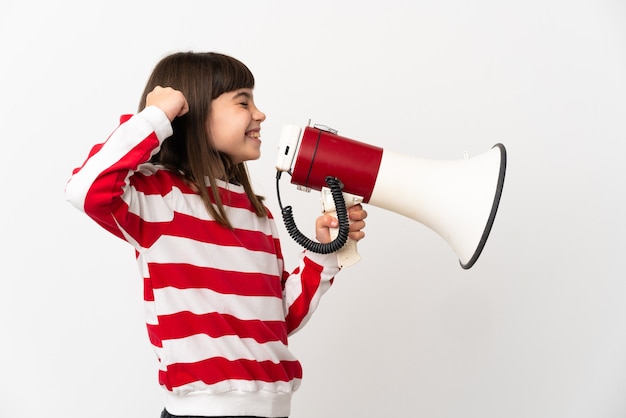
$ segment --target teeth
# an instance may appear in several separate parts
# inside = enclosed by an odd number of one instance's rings
[[[260,138],[260,133],[258,132],[253,132],[249,133],[249,136],[252,137],[256,138]]]

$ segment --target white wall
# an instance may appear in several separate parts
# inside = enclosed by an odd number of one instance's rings
[[[481,258],[471,271],[462,270],[449,246],[421,224],[370,205],[366,239],[359,244],[363,260],[342,272],[312,321],[290,343],[304,365],[304,384],[293,400],[293,418],[397,416],[440,418],[617,418],[626,417],[626,284],[623,266],[625,239],[626,4],[622,0],[434,1],[135,1],[4,1],[0,14],[2,169],[0,331],[0,417],[52,417],[157,417],[162,407],[155,361],[144,330],[140,283],[130,247],[106,233],[64,201],[63,189],[72,169],[81,163],[92,144],[103,140],[117,124],[118,114],[134,112],[149,71],[163,55],[178,50],[215,50],[246,61],[257,77],[256,101],[268,115],[264,128],[264,156],[249,168],[276,215],[280,215],[273,187],[276,143],[283,123],[321,123],[337,128],[342,135],[402,153],[435,159],[455,159],[484,152],[497,142],[505,143],[509,156],[505,188],[496,222]],[[292,205],[304,231],[319,211],[317,194],[303,194],[283,179],[283,200]],[[283,232],[283,245],[289,260],[301,249]]]

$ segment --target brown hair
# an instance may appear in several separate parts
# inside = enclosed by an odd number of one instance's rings
[[[219,178],[242,185],[256,212],[259,217],[267,216],[266,208],[263,204],[263,197],[257,195],[253,192],[245,162],[234,164],[229,156],[215,149],[206,131],[207,121],[211,108],[211,102],[224,93],[243,88],[254,88],[254,77],[248,67],[236,59],[222,54],[210,52],[178,52],[163,58],[155,67],[146,85],[139,104],[140,111],[145,107],[146,97],[156,86],[171,87],[182,92],[186,98],[189,105],[189,113],[172,121],[173,135],[164,141],[159,152],[152,157],[150,161],[164,166],[196,187],[210,215],[218,222],[228,228],[232,228],[223,206],[215,179]]]

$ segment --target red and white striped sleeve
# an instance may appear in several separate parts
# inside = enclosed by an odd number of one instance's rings
[[[151,106],[133,116],[123,116],[118,127],[103,144],[94,145],[83,165],[75,169],[66,185],[65,192],[67,200],[77,208],[91,217],[100,225],[115,235],[123,239],[129,238],[120,227],[116,214],[127,209],[129,197],[124,195],[130,193],[129,178],[137,169],[159,150],[161,143],[172,134],[171,124],[164,112],[157,107]]]
[[[300,255],[300,262],[298,267],[290,274],[285,273],[283,279],[283,296],[286,312],[286,321],[288,334],[291,335],[300,330],[309,320],[317,308],[322,296],[331,286],[335,276],[339,271],[336,254],[323,255],[304,250]]]

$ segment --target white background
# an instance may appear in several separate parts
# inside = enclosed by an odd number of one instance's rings
[[[130,247],[107,233],[65,201],[63,190],[73,168],[81,164],[92,144],[103,141],[116,126],[120,114],[134,112],[149,73],[160,57],[178,50],[217,51],[237,57],[249,66],[257,78],[256,102],[268,116],[263,128],[263,158],[249,165],[257,187],[281,223],[274,187],[276,146],[282,124],[306,125],[309,119],[338,129],[340,134],[396,152],[432,159],[456,159],[482,153],[499,141],[508,148],[508,168],[499,214],[482,256],[471,270],[462,270],[453,252],[438,235],[417,222],[370,205],[366,239],[358,245],[363,260],[342,272],[309,325],[291,339],[292,349],[304,364],[304,383],[294,398],[292,417],[565,418],[622,418],[626,416],[626,279],[623,268],[625,251],[626,5],[622,0],[329,1],[3,1],[0,16],[0,117],[2,152],[0,335],[0,417],[158,417],[162,406],[155,361],[143,324],[141,283]],[[299,224],[306,233],[319,212],[317,193],[305,194],[283,179],[283,201],[293,206]],[[300,249],[281,229],[286,259],[293,260]]]

